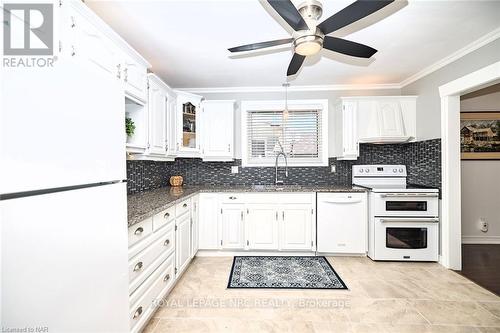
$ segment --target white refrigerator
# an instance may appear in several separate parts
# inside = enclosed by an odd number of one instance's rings
[[[60,58],[52,68],[22,68],[4,69],[2,76],[2,104],[0,110],[0,147],[1,289],[1,327],[6,328],[46,329],[50,332],[125,332],[129,330],[128,324],[127,227],[124,103],[123,91],[118,80],[83,66],[72,60]]]

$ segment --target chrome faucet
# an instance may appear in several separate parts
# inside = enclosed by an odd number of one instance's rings
[[[275,161],[275,184],[278,185],[283,185],[284,183],[284,181],[282,180],[278,180],[278,161],[281,154],[284,158],[285,162],[285,177],[288,177],[288,166],[287,157],[281,144],[278,140],[278,143],[281,149],[281,151],[277,153]]]

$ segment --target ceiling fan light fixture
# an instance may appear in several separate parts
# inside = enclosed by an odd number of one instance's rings
[[[309,35],[298,38],[294,41],[294,51],[298,54],[304,56],[310,56],[318,53],[322,49],[323,45],[323,37],[316,35]]]

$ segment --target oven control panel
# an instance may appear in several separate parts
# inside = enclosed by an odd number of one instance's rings
[[[356,176],[384,177],[389,177],[393,176],[402,177],[407,177],[406,165],[354,165],[352,168],[354,178]]]

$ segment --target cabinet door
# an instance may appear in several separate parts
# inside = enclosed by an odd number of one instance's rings
[[[227,249],[243,249],[245,245],[244,232],[244,205],[239,205],[229,204],[227,205],[223,205],[221,209],[221,219],[222,235],[221,244],[222,248]]]
[[[198,250],[199,244],[199,225],[198,221],[199,217],[198,212],[199,201],[199,197],[198,195],[192,198],[191,224],[191,257],[193,258],[196,254]]]
[[[348,159],[351,158],[356,159],[359,155],[358,137],[357,130],[357,117],[356,102],[345,102],[342,107],[342,113],[343,133],[342,131],[343,155],[344,159]]]
[[[356,254],[361,254],[366,253],[367,235],[367,229],[368,225],[367,218],[367,204],[366,193],[330,193],[326,194],[318,194],[318,215],[317,248],[318,252]]]
[[[69,54],[91,68],[106,75],[115,77],[120,80],[122,76],[122,65],[120,62],[121,53],[117,46],[100,31],[99,28],[89,21],[74,8],[70,8],[68,13],[70,26],[72,30],[71,45],[69,45]]]
[[[380,136],[385,137],[397,137],[404,136],[405,134],[400,104],[398,100],[380,100],[377,104],[378,121],[379,125]]]
[[[308,204],[290,204],[282,206],[280,225],[281,223],[280,232],[280,248],[283,250],[311,250],[313,245],[312,242],[312,217],[313,215],[312,206]]]
[[[189,157],[199,157],[200,151],[200,136],[198,132],[199,126],[199,117],[201,97],[199,96],[182,92],[178,92],[177,97],[177,139],[176,148],[178,156]]]
[[[267,205],[255,204],[248,206],[247,225],[249,229],[248,236],[249,237],[248,242],[249,248],[254,249],[278,250],[278,211],[274,205]]]
[[[176,262],[177,274],[181,274],[188,264],[191,258],[191,232],[190,215],[191,214],[187,213],[176,219]]]
[[[199,221],[198,219],[199,227],[199,249],[218,249],[220,245],[218,233],[218,217],[219,213],[218,202],[218,195],[211,193],[201,193],[199,196]]]
[[[143,66],[129,58],[127,58],[122,66],[123,66],[123,78],[125,85],[125,91],[130,94],[140,99],[144,100],[146,99],[147,79],[147,68]]]
[[[233,132],[234,124],[234,101],[205,101],[203,105],[201,121],[202,141],[202,156],[203,160],[212,161],[228,161],[233,159],[234,141],[234,136]]]
[[[166,124],[166,118],[167,104],[166,95],[163,90],[154,80],[150,80],[149,85],[149,101],[148,105],[149,109],[149,148],[148,153],[154,155],[166,155],[166,150],[165,148],[166,134],[165,128]]]

